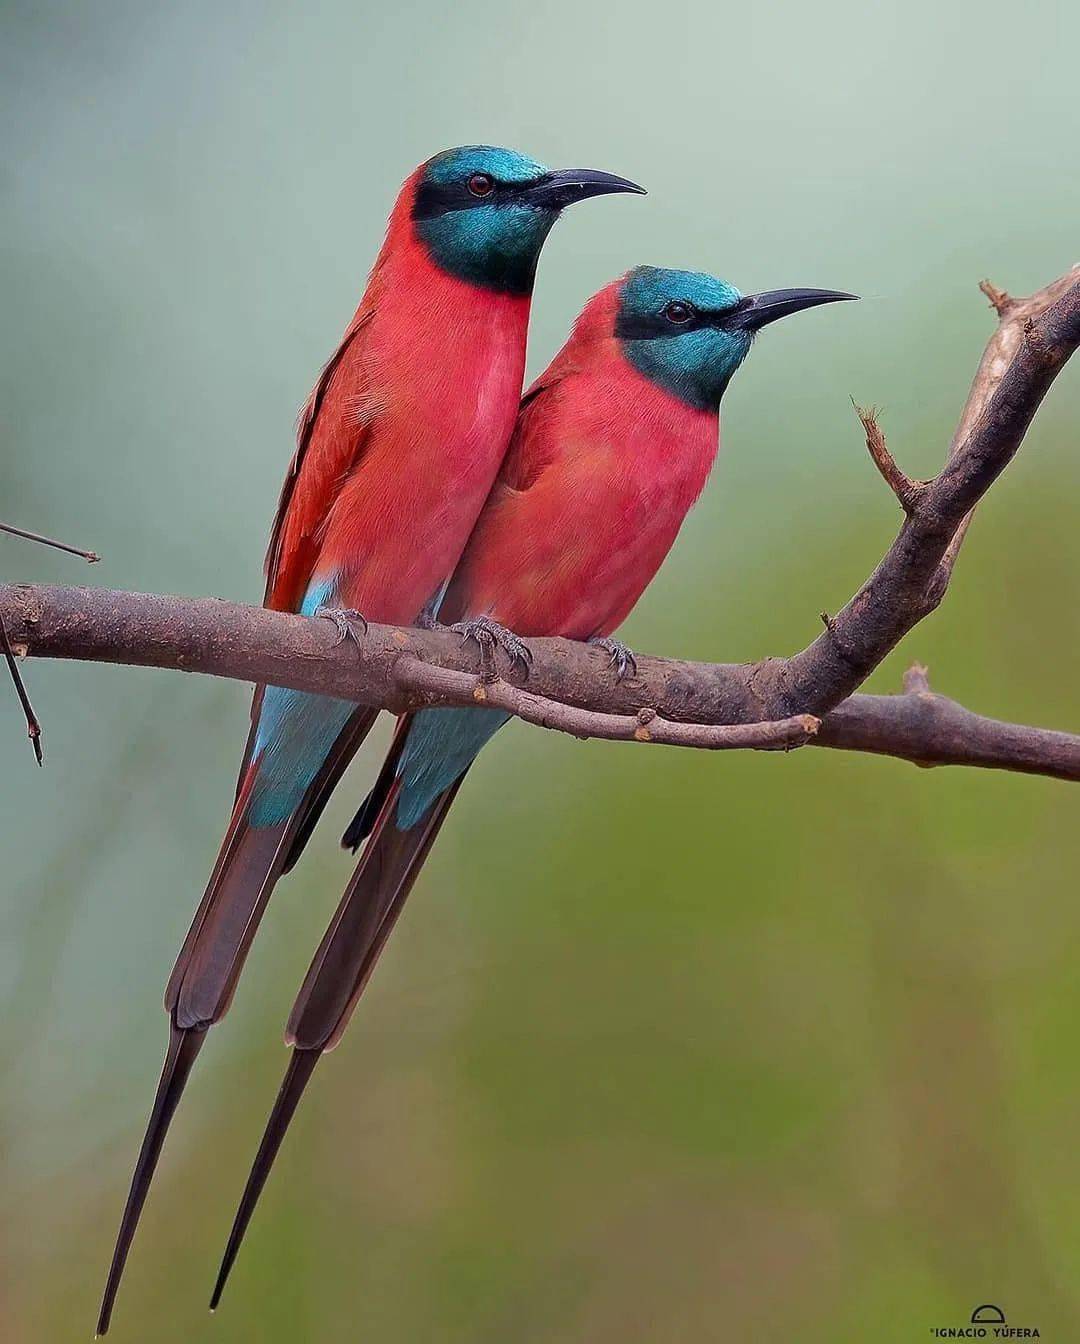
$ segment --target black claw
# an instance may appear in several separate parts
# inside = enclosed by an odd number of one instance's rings
[[[610,654],[609,666],[615,670],[617,684],[625,679],[627,675],[634,676],[637,670],[635,657],[631,649],[621,641],[612,637],[597,637],[588,641],[604,650]]]
[[[361,635],[366,635],[368,630],[368,622],[360,611],[353,609],[341,609],[321,607],[315,613],[316,618],[328,619],[333,623],[338,633],[338,645],[348,639],[359,645]],[[356,626],[360,626],[360,633],[357,632]]]
[[[523,675],[527,678],[532,662],[532,652],[519,636],[485,616],[452,624],[449,628],[462,635],[462,642],[475,641],[481,650],[482,674],[486,680],[494,679],[497,674],[495,659],[495,649],[500,647],[510,660],[512,665],[519,664]]]

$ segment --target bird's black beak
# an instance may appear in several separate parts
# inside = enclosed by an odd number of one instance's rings
[[[526,203],[542,209],[561,210],[570,205],[595,196],[618,193],[646,194],[644,188],[624,178],[601,171],[582,169],[552,171],[523,190],[520,198]]]
[[[728,328],[756,332],[769,323],[801,310],[824,304],[840,301],[855,300],[858,296],[844,292],[793,288],[762,292],[744,297],[738,306],[725,317],[724,326]]]

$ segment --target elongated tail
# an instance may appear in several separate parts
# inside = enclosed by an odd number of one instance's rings
[[[388,752],[374,784],[342,836],[341,845],[355,854],[363,842],[372,832],[391,792],[395,786],[399,764],[413,715],[404,715],[400,719]]]
[[[210,1027],[225,1015],[263,912],[278,878],[294,864],[333,788],[374,722],[377,711],[355,707],[292,812],[265,825],[253,825],[252,813],[259,800],[257,762],[244,770],[232,817],[204,895],[173,970],[165,993],[165,1007],[170,1016],[170,1045],[124,1209],[99,1315],[97,1335],[106,1334],[125,1264],[168,1129],[196,1057]]]
[[[204,1031],[186,1031],[171,1027],[169,1044],[153,1108],[133,1176],[112,1258],[95,1333],[96,1337],[104,1335],[109,1328],[113,1306],[131,1244],[168,1127],[205,1036]]]
[[[423,813],[417,819],[407,776],[384,769],[371,795],[382,803],[366,849],[312,962],[289,1019],[285,1041],[295,1049],[258,1150],[235,1217],[211,1301],[211,1309],[217,1307],[246,1230],[297,1105],[319,1058],[339,1041],[453,801],[472,756],[464,761],[454,756],[455,773],[435,795],[425,792]],[[416,727],[407,720],[400,727],[388,759],[404,767]],[[504,719],[487,711],[465,711],[486,715],[473,755]],[[404,804],[409,825],[403,824],[401,809]]]

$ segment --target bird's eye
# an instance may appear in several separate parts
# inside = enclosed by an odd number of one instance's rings
[[[494,180],[490,175],[483,173],[475,173],[468,178],[467,185],[469,191],[474,197],[482,198],[490,195],[494,189]]]
[[[662,310],[663,316],[670,322],[677,325],[681,325],[690,321],[695,314],[695,310],[691,304],[679,301],[670,301]]]

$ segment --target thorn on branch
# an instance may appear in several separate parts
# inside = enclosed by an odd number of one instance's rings
[[[864,430],[866,446],[877,469],[898,500],[906,515],[910,516],[914,511],[920,495],[925,488],[925,483],[911,479],[900,469],[887,446],[884,434],[877,421],[877,408],[862,408],[852,399],[852,404]]]
[[[858,664],[851,652],[839,635],[837,622],[827,611],[822,611],[819,615],[824,626],[831,638],[834,646],[841,658],[852,668],[856,668]]]
[[[0,650],[6,663],[25,719],[28,737],[31,743],[38,766],[43,766],[43,746],[41,725],[33,709],[2,619],[0,619]]]
[[[989,279],[984,279],[979,283],[979,288],[989,301],[999,317],[1004,317],[1015,302],[1007,292],[998,288]]]
[[[0,620],[0,651],[6,663],[25,719],[28,734],[38,766],[43,766],[42,726],[35,713],[19,669],[2,620]],[[89,563],[96,563],[101,559],[97,553],[84,550],[42,535],[0,522],[0,532],[38,543],[85,559]]]
[[[908,694],[921,694],[930,692],[927,666],[915,661],[905,672],[903,676],[903,693]]]

